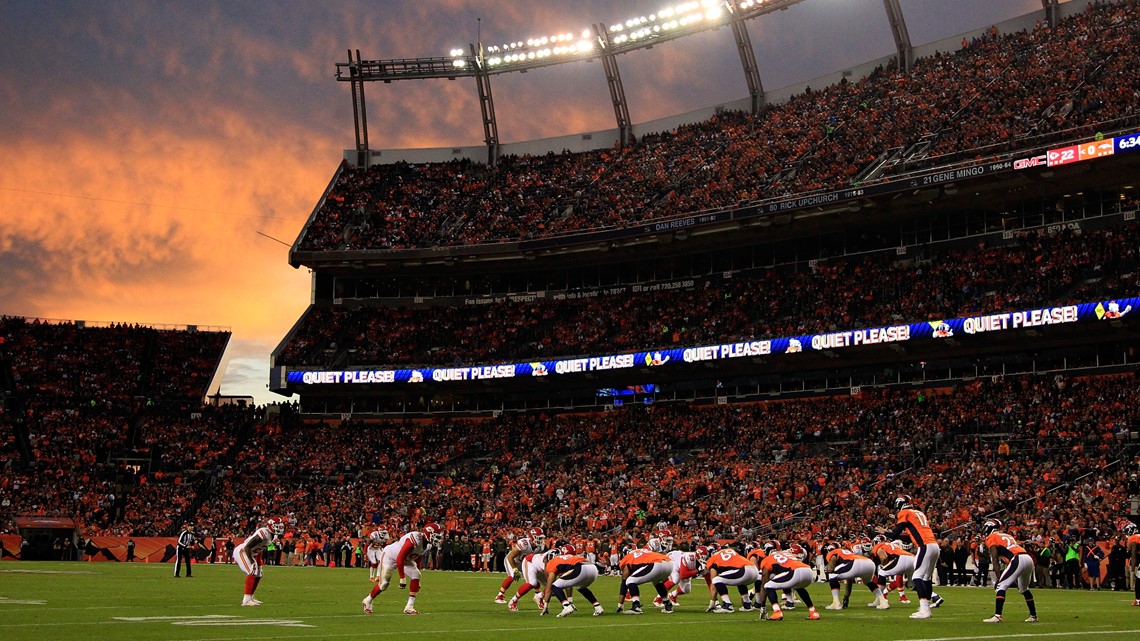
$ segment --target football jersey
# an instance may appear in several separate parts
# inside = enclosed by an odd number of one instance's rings
[[[794,570],[800,568],[810,568],[806,564],[783,552],[774,552],[769,555],[761,562],[760,569],[769,571],[772,574],[778,574],[782,572]]]
[[[542,551],[542,547],[536,544],[534,540],[528,537],[523,537],[515,540],[512,546],[517,549],[523,554],[530,554]]]
[[[560,555],[552,558],[546,565],[545,569],[547,574],[560,575],[572,569],[577,566],[587,563],[586,559],[577,555]]]
[[[243,542],[244,549],[250,554],[256,554],[261,552],[267,548],[270,543],[274,540],[274,536],[271,530],[267,527],[261,527]]]
[[[412,531],[402,536],[395,542],[385,547],[385,552],[386,556],[394,556],[401,565],[409,561],[415,561],[422,557],[427,546],[426,538],[423,533],[416,531]]]
[[[676,569],[681,580],[696,577],[699,573],[699,561],[695,552],[686,552],[674,550],[669,552],[667,556]]]
[[[897,524],[903,525],[903,530],[909,534],[912,542],[918,545],[923,545],[936,542],[936,539],[929,525],[929,521],[924,513],[913,508],[905,508],[899,511],[897,518]]]
[[[752,565],[748,558],[741,555],[731,548],[726,548],[710,555],[706,566],[711,569],[715,568],[719,572],[733,568],[738,568]]]
[[[1129,536],[1127,540],[1127,545],[1130,549],[1134,545],[1140,548],[1140,534],[1134,534]]]
[[[747,553],[747,558],[759,567],[761,563],[767,556],[767,555],[762,548],[754,548]]]
[[[1017,543],[1013,537],[1007,534],[995,531],[989,534],[986,538],[984,542],[986,549],[995,550],[999,557],[1007,561],[1014,556],[1027,553],[1025,549]]]
[[[845,561],[852,561],[861,559],[865,560],[869,560],[867,557],[856,554],[848,549],[838,548],[828,552],[825,561],[829,563],[834,559],[837,563]]]
[[[636,566],[668,561],[668,557],[662,554],[642,549],[638,549],[630,552],[623,557],[618,565],[621,567]]]
[[[884,552],[889,557],[912,556],[914,554],[891,542],[884,542],[874,545],[871,552],[873,556],[879,556],[880,551]]]

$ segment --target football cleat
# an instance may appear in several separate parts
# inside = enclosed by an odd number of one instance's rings
[[[508,611],[513,612],[519,612],[517,601],[511,600],[507,605]]]
[[[820,615],[816,609],[812,608],[809,611],[807,618],[809,620],[818,620],[821,618]]]
[[[504,598],[502,594],[500,594],[494,599],[494,603],[499,604],[505,604],[508,602]]]
[[[762,621],[769,620],[769,617],[767,611],[763,608],[759,608],[760,612],[760,617],[758,618]]]
[[[938,608],[944,603],[944,599],[940,595],[934,594],[931,599],[931,608]]]
[[[719,614],[729,613],[733,613],[734,609],[731,603],[718,602],[713,612]]]
[[[372,614],[373,612],[372,604],[367,598],[362,601],[363,610],[365,614]]]
[[[1036,615],[1032,615],[1025,619],[1026,624],[1027,623],[1036,623],[1038,622],[1038,618]]]
[[[911,600],[905,595],[901,595],[899,599],[899,603],[904,604],[910,604]]]
[[[658,608],[666,608],[665,604],[663,600],[659,595],[652,600],[653,605]]]
[[[262,602],[247,596],[248,597],[244,597],[241,605],[247,607],[254,606],[258,606],[262,605]]]
[[[1001,615],[996,614],[982,621],[988,623],[1000,623],[1004,620]]]
[[[749,612],[753,610],[753,604],[751,601],[745,600],[741,607],[742,611]]]
[[[545,607],[545,602],[544,602],[542,594],[536,591],[533,596],[533,600],[539,608]]]
[[[663,614],[671,614],[674,612],[673,605],[672,601],[666,601],[664,605]]]
[[[825,607],[825,609],[830,610],[842,610],[843,608],[842,603],[838,601],[833,601],[832,603]]]
[[[875,607],[880,610],[885,610],[890,609],[890,605],[888,601],[884,597]]]
[[[770,616],[769,614],[768,620],[775,621],[779,621],[783,619],[783,614],[782,610],[774,610]]]
[[[406,607],[403,611],[404,614],[413,615],[417,615],[421,614],[416,610],[415,611],[414,607],[408,606],[410,607]]]
[[[624,610],[623,613],[629,615],[639,615],[643,614],[642,608],[641,608],[640,604],[635,604],[627,610]]]
[[[597,617],[598,616],[602,616],[605,612],[604,608],[600,605],[595,605],[593,611],[593,616]]]
[[[785,601],[783,605],[782,606],[783,609],[790,610],[794,610],[796,606],[794,601]]]
[[[576,611],[576,607],[572,604],[568,603],[563,606],[563,608],[556,618],[563,618]]]
[[[911,614],[909,618],[916,619],[927,619],[932,618],[932,614],[927,610],[920,610]]]
[[[884,599],[876,599],[876,600],[869,603],[867,605],[868,608],[875,608],[879,607],[881,602],[886,602],[886,600]],[[889,603],[888,606],[889,608]]]
[[[1140,599],[1134,599],[1131,605],[1134,606],[1140,606]]]

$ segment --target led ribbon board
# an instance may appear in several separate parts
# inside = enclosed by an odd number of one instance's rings
[[[393,384],[398,383],[453,382],[564,375],[637,368],[674,367],[690,363],[723,361],[749,357],[783,355],[793,359],[797,353],[847,349],[860,346],[930,341],[1068,324],[1101,322],[1122,318],[1140,308],[1140,298],[1119,299],[948,319],[761,340],[744,341],[643,352],[621,353],[569,359],[460,367],[384,370],[286,371],[286,383],[298,385]]]

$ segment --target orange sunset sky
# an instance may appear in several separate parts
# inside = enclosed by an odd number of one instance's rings
[[[59,319],[227,326],[233,330],[222,394],[253,394],[259,403],[284,399],[267,391],[269,354],[308,305],[310,274],[287,265],[287,249],[257,231],[292,244],[353,137],[349,87],[333,80],[334,64],[358,47],[366,58],[443,56],[480,38],[487,45],[617,22],[668,6],[655,1],[389,0],[382,2],[132,2],[6,0],[0,11],[0,314]],[[881,0],[807,0],[791,9],[748,23],[765,87],[772,90],[891,53],[894,48]],[[633,120],[637,123],[748,95],[730,30],[723,29],[618,58]],[[492,79],[501,140],[507,142],[611,128],[613,116],[601,63],[579,63]],[[369,85],[369,133],[373,148],[447,147],[482,143],[482,129],[474,80]],[[913,42],[930,42],[1042,8],[1039,0],[902,0]]]

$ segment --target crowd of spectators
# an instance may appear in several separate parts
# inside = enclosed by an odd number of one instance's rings
[[[420,165],[399,164],[356,170],[346,166],[301,239],[300,250],[392,249],[515,241],[584,230],[620,227],[709,209],[734,207],[752,201],[851,185],[870,163],[890,150],[915,150],[886,169],[887,176],[925,164],[948,164],[965,158],[987,157],[1043,142],[1042,136],[1060,134],[1072,139],[1136,124],[1140,82],[1134,71],[1140,51],[1140,2],[1095,3],[1051,28],[1041,23],[1034,30],[1000,35],[994,29],[953,52],[940,52],[918,60],[909,72],[883,67],[863,79],[802,92],[783,104],[768,106],[755,116],[737,112],[720,113],[709,120],[650,135],[622,149],[505,158],[494,170],[466,161]]]
[[[492,363],[709,344],[732,340],[752,340],[1027,309],[1083,301],[1074,295],[1129,296],[1137,292],[1137,243],[1140,226],[1133,223],[1090,233],[1070,230],[1021,232],[1009,241],[997,244],[982,243],[933,255],[900,257],[892,252],[816,262],[809,270],[773,269],[696,281],[689,291],[628,292],[577,299],[490,303],[483,305],[425,305],[383,309],[314,305],[277,358],[278,366],[331,366],[351,350],[351,365],[387,367]]]
[[[0,527],[7,532],[17,515],[73,516],[83,523],[88,535],[128,533],[145,524],[146,533],[161,533],[190,507],[202,482],[182,481],[187,473],[200,476],[220,465],[254,415],[246,411],[203,408],[201,404],[230,335],[226,332],[159,329],[136,325],[89,326],[81,323],[7,317],[0,318],[0,365],[4,387],[0,407]]]
[[[211,532],[243,532],[270,514],[287,514],[295,531],[335,541],[382,524],[398,533],[436,520],[456,539],[502,538],[536,524],[558,538],[626,537],[663,521],[682,540],[738,537],[745,530],[797,540],[857,537],[890,520],[891,499],[902,491],[914,495],[945,537],[971,535],[984,516],[997,514],[1024,536],[1055,537],[1074,528],[1111,532],[1137,486],[1137,378],[1131,374],[1099,377],[1025,376],[973,382],[942,391],[869,391],[857,396],[722,406],[661,405],[585,415],[506,415],[487,420],[379,421],[265,427],[259,431],[196,515],[200,525]]]
[[[33,514],[74,516],[86,535],[160,535],[193,518],[199,530],[221,540],[246,534],[268,516],[285,514],[308,559],[328,558],[326,549],[381,523],[398,533],[437,520],[451,535],[449,564],[461,563],[463,545],[505,538],[536,524],[558,538],[589,539],[602,548],[664,522],[683,540],[742,537],[746,533],[797,540],[858,536],[890,520],[891,498],[902,491],[914,495],[947,539],[970,534],[982,517],[997,513],[1023,537],[1052,539],[1072,530],[1111,532],[1129,496],[1140,492],[1136,429],[1140,422],[1136,373],[1077,378],[1037,375],[977,380],[934,391],[869,389],[857,395],[704,407],[684,403],[626,407],[609,412],[571,415],[511,414],[481,419],[302,421],[268,420],[264,410],[236,407],[200,410],[193,415],[112,415],[98,408],[31,409],[22,428],[5,413],[0,434],[9,445],[0,481],[0,517]],[[26,430],[31,452],[26,461],[12,445],[17,430]],[[147,459],[145,469],[133,472],[125,462],[140,455]]]

